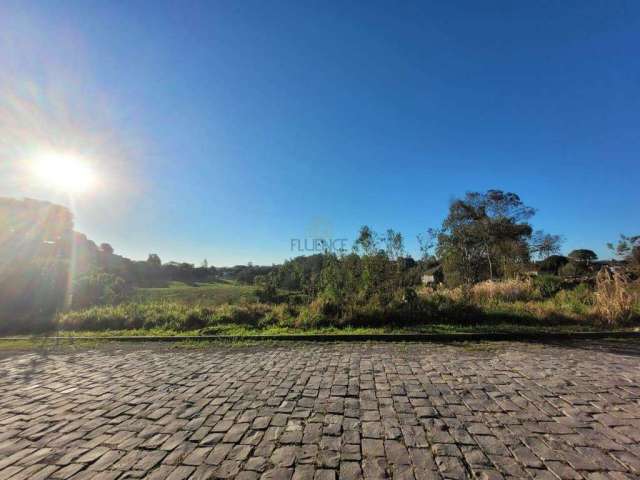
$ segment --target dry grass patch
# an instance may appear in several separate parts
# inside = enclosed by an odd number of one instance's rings
[[[606,269],[602,269],[598,274],[596,280],[596,284],[594,308],[594,313],[604,321],[610,324],[616,324],[626,322],[632,319],[639,300],[637,292],[632,290],[628,281],[624,276],[617,272],[612,272]]]

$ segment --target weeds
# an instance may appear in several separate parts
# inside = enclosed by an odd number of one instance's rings
[[[582,284],[572,289],[561,290],[549,298],[545,298],[554,288],[555,282],[543,282],[548,288],[545,295],[541,294],[540,285],[530,280],[512,280],[501,282],[484,282],[471,287],[458,287],[454,289],[423,289],[408,302],[406,293],[400,292],[386,303],[374,297],[366,301],[356,299],[341,303],[321,297],[302,305],[289,303],[267,304],[259,302],[205,306],[163,301],[101,306],[59,314],[59,326],[66,331],[104,331],[108,330],[198,332],[211,335],[243,335],[267,331],[306,332],[319,329],[376,328],[422,328],[431,325],[451,325],[457,328],[464,326],[480,328],[503,324],[557,328],[562,325],[596,329],[599,324],[614,325],[637,320],[640,316],[639,296],[621,275],[605,272],[599,275],[595,291],[588,285]]]
[[[604,321],[610,324],[615,324],[627,322],[634,316],[634,311],[638,301],[637,295],[630,289],[629,283],[625,277],[619,273],[608,269],[602,269],[598,274],[596,278],[595,305],[594,310],[596,315]]]
[[[486,281],[476,284],[471,287],[471,295],[477,302],[498,301],[503,301],[510,302],[531,300],[534,297],[535,289],[531,280],[510,279],[502,281]]]

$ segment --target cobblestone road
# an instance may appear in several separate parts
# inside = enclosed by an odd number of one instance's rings
[[[615,342],[564,346],[500,343],[472,347],[429,344],[317,344],[252,347],[211,347],[193,350],[153,346],[115,346],[88,351],[42,355],[20,353],[0,360],[0,479],[122,479],[126,478],[179,479],[235,478],[240,479],[434,479],[438,478],[640,479],[640,345]]]

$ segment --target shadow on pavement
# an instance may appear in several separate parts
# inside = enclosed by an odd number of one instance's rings
[[[565,348],[569,348],[622,355],[629,356],[636,356],[640,357],[640,340],[635,338],[617,338],[613,339],[578,340],[543,342],[549,345]]]

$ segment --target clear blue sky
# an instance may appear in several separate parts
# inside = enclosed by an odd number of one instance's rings
[[[36,1],[0,2],[0,194],[66,200],[29,178],[25,166],[31,151],[43,142],[72,149],[90,160],[103,180],[100,188],[74,198],[77,228],[99,242],[109,241],[119,253],[140,259],[155,251],[165,260],[208,261],[214,265],[279,262],[290,256],[290,239],[308,236],[319,230],[352,241],[359,226],[367,224],[380,231],[392,227],[404,233],[410,250],[415,248],[415,235],[441,222],[452,197],[493,188],[513,191],[538,210],[533,227],[566,236],[565,251],[585,246],[607,256],[605,242],[615,240],[619,233],[640,234],[640,1],[435,2],[179,1]]]

